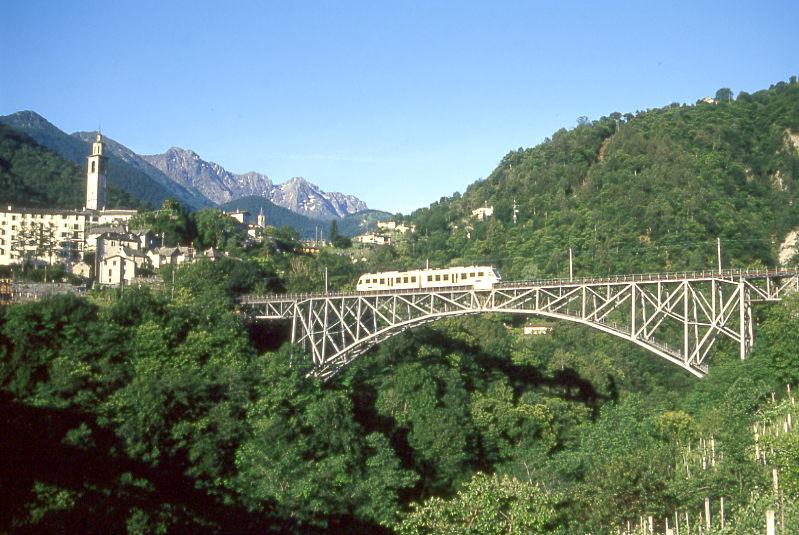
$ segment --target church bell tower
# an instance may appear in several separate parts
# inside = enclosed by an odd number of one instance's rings
[[[105,208],[106,204],[106,158],[103,153],[104,147],[101,134],[97,133],[96,140],[92,145],[92,151],[88,158],[86,196],[86,209],[93,210],[101,210]]]

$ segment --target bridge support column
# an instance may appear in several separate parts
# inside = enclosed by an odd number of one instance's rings
[[[740,348],[740,356],[741,360],[745,360],[752,342],[753,333],[753,329],[751,313],[751,306],[749,301],[749,297],[747,289],[743,280],[738,283],[739,301],[739,326]]]
[[[296,343],[297,339],[297,318],[299,314],[299,305],[295,302],[292,307],[293,308],[292,317],[292,323],[291,342],[292,344]]]
[[[634,282],[630,287],[631,297],[631,334],[633,341],[636,337],[637,339],[636,326],[636,286]]]
[[[690,357],[689,344],[689,323],[688,319],[689,315],[689,283],[686,281],[681,284],[683,293],[683,313],[682,317],[683,325],[683,359],[686,367],[688,366]]]

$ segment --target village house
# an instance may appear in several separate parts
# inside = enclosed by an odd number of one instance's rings
[[[415,231],[415,226],[413,225],[410,226],[406,225],[402,222],[398,223],[394,221],[377,221],[377,228],[386,231],[402,234],[409,232],[414,233]]]
[[[481,222],[485,221],[487,218],[492,216],[494,211],[494,206],[486,206],[472,210],[471,215],[476,219]]]
[[[356,236],[353,241],[364,244],[368,244],[381,245],[390,244],[391,238],[380,234],[372,233],[367,233],[367,234]]]
[[[118,285],[123,283],[129,283],[136,277],[138,272],[147,262],[147,257],[143,252],[125,247],[122,247],[118,252],[104,257],[99,261],[98,276],[98,283],[106,285]]]

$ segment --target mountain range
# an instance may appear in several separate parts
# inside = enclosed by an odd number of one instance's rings
[[[205,161],[196,152],[177,147],[173,147],[163,154],[142,156],[142,158],[178,184],[198,190],[207,198],[219,205],[244,197],[255,196],[266,198],[275,204],[312,218],[325,220],[339,218],[368,209],[367,205],[356,197],[336,192],[324,192],[317,186],[301,177],[296,177],[284,183],[275,185],[268,176],[254,171],[242,174],[231,173],[217,163]]]
[[[217,163],[204,161],[195,151],[174,147],[162,154],[141,156],[110,137],[104,136],[109,161],[108,172],[109,183],[153,206],[160,206],[167,198],[175,199],[193,210],[220,205],[245,197],[257,196],[303,216],[319,220],[337,219],[368,209],[367,205],[357,197],[337,192],[326,192],[300,176],[277,185],[266,175],[255,171],[242,174],[231,173]],[[0,122],[26,134],[43,146],[79,165],[83,165],[96,132],[76,132],[70,135],[62,131],[36,112],[22,111],[0,117]]]

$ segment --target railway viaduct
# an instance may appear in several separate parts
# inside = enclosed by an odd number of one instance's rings
[[[291,322],[291,341],[302,346],[313,360],[313,374],[327,380],[374,345],[405,330],[442,318],[484,313],[507,313],[531,315],[579,323],[627,340],[699,377],[707,373],[709,356],[720,337],[729,339],[739,346],[741,360],[746,358],[754,341],[752,305],[779,301],[787,292],[799,290],[799,268],[764,270],[729,270],[628,275],[598,278],[558,279],[504,282],[489,290],[458,287],[370,292],[284,295],[247,295],[240,299],[240,308],[254,320],[287,320]]]

